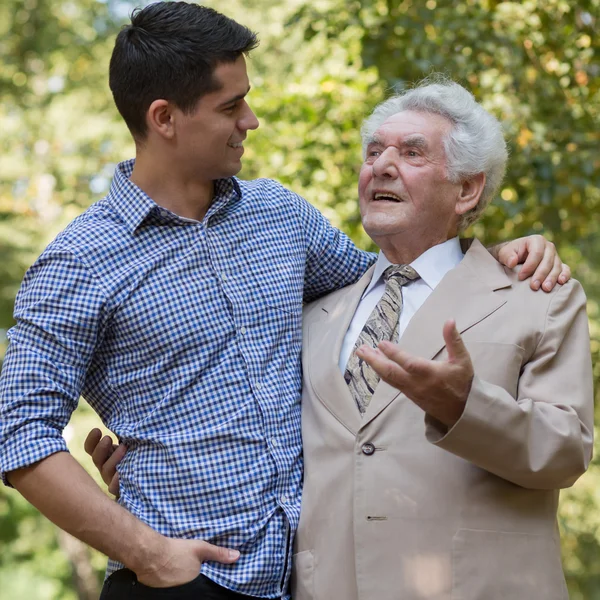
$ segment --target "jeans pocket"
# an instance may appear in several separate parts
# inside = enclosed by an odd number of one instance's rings
[[[113,573],[105,580],[99,600],[127,600],[132,597],[136,583],[136,578],[134,573],[128,569],[121,569]]]
[[[156,588],[137,582],[133,588],[134,592],[132,598],[139,600],[198,600],[199,594],[203,589],[203,577],[200,573],[196,578],[186,583],[176,586],[161,588]]]

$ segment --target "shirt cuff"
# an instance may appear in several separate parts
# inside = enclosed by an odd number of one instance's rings
[[[64,438],[53,429],[53,435],[48,435],[48,428],[40,424],[31,424],[27,427],[22,427],[9,438],[4,440],[0,450],[0,473],[3,483],[9,487],[13,487],[7,479],[7,474],[14,470],[30,466],[58,452],[69,451]]]

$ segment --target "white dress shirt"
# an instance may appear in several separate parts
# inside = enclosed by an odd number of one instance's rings
[[[449,271],[458,265],[462,259],[463,255],[458,236],[429,249],[410,264],[421,277],[402,286],[403,303],[398,332],[398,338],[402,335],[412,317],[422,305],[445,275]],[[343,342],[338,365],[343,373],[357,339],[373,309],[384,294],[385,286],[382,276],[386,268],[393,264],[380,251],[371,282],[362,296]]]

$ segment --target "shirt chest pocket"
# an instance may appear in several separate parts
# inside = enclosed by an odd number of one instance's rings
[[[304,259],[298,254],[289,254],[254,268],[253,275],[255,282],[255,288],[260,295],[262,300],[267,308],[295,315],[301,315],[304,280]]]

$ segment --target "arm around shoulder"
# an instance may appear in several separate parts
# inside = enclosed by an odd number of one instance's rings
[[[306,251],[306,262],[304,288],[304,301],[309,302],[357,281],[375,260],[375,255],[358,249],[347,235],[336,228],[314,207],[304,199],[290,192],[294,198],[296,210],[301,222],[304,235]]]

